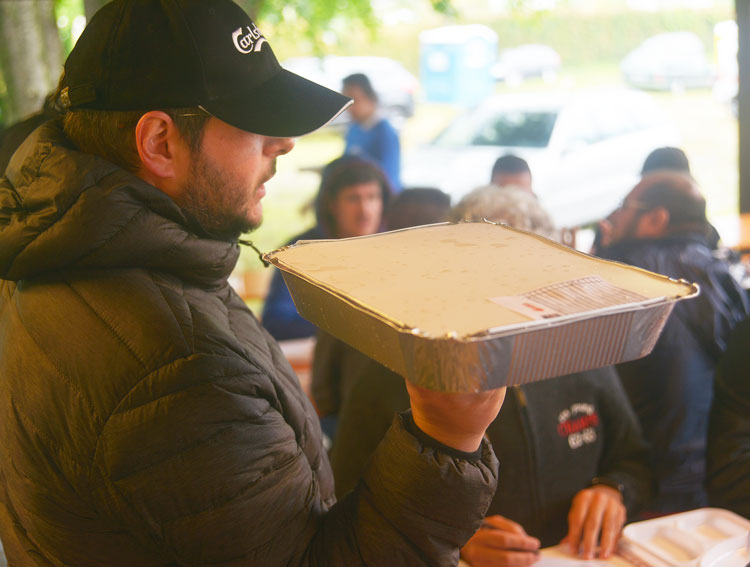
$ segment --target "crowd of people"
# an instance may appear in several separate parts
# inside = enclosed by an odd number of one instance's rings
[[[438,188],[400,186],[398,134],[378,112],[377,95],[365,74],[347,76],[339,94],[282,69],[257,25],[232,1],[113,0],[94,16],[68,58],[58,88],[48,100],[43,122],[27,136],[14,134],[0,186],[0,534],[10,565],[426,565],[455,565],[460,557],[472,567],[533,565],[541,548],[561,543],[584,560],[613,555],[625,522],[713,505],[750,517],[750,297],[733,276],[684,151],[659,147],[645,161],[641,178],[616,210],[600,222],[592,254],[699,284],[700,296],[677,303],[651,353],[641,359],[508,388],[466,394],[435,392],[417,386],[300,317],[278,271],[274,274],[262,313],[257,319],[227,282],[239,256],[240,235],[260,225],[265,185],[297,137],[324,125],[348,107],[351,117],[344,154],[324,167],[315,203],[316,224],[289,241],[356,237],[433,223],[490,220],[559,240],[560,231],[534,194],[532,170],[518,155],[499,155],[486,184],[454,203]],[[276,341],[315,336],[311,398],[307,397]]]

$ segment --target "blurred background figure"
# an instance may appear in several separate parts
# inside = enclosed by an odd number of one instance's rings
[[[12,156],[19,147],[25,140],[37,127],[46,122],[60,116],[59,110],[55,106],[55,99],[53,94],[49,94],[45,99],[44,105],[41,110],[25,119],[7,127],[0,132],[0,178],[4,173],[6,168]]]
[[[360,156],[371,159],[379,165],[386,175],[394,192],[399,192],[401,188],[400,173],[400,144],[398,134],[389,122],[380,114],[378,106],[378,98],[367,76],[361,73],[355,73],[343,79],[342,93],[354,100],[353,104],[349,107],[348,112],[352,120],[346,134],[344,154]]]
[[[354,156],[343,156],[327,165],[323,171],[320,188],[315,200],[316,226],[291,239],[286,245],[302,240],[329,238],[344,238],[373,234],[381,229],[383,212],[391,196],[390,184],[377,164],[365,158]],[[262,313],[262,325],[279,341],[313,336],[318,328],[299,316],[280,272],[275,270]]]
[[[612,366],[507,389],[503,410],[487,431],[501,464],[498,489],[489,508],[486,529],[482,529],[466,544],[461,557],[472,565],[530,565],[538,559],[535,552],[540,546],[556,545],[566,535],[577,551],[583,526],[601,522],[603,552],[612,551],[626,516],[632,518],[649,499],[651,480],[646,464],[648,451],[635,416]],[[339,398],[338,426],[330,454],[337,495],[343,495],[354,487],[369,458],[391,424],[395,412],[410,407],[404,378],[343,344],[349,358],[358,358],[358,365],[348,377],[347,392]],[[526,190],[515,187],[502,188],[492,185],[473,190],[450,212],[453,220],[488,220],[505,223],[546,236],[554,236],[553,224],[535,197]]]
[[[549,214],[542,208],[537,198],[528,190],[514,185],[503,187],[494,184],[476,188],[465,196],[461,200],[454,208],[451,215],[453,221],[457,222],[463,220],[482,220],[482,218],[532,232],[554,240],[558,239],[558,233]]]
[[[719,357],[726,346],[730,330],[750,312],[747,296],[729,272],[729,263],[715,256],[710,240],[710,227],[705,215],[706,205],[694,179],[687,174],[661,169],[646,174],[614,212],[600,224],[602,228],[600,256],[650,270],[674,278],[683,278],[700,286],[700,296],[676,305],[653,351],[647,357],[618,365],[618,372],[645,434],[652,445],[650,464],[657,480],[657,494],[649,512],[654,515],[672,513],[706,506],[708,502],[704,488],[707,426],[713,391],[713,377]]]
[[[714,383],[714,397],[709,420],[707,458],[707,488],[710,505],[728,509],[750,519],[750,378],[750,318],[746,318],[732,332],[727,347],[719,362]]]
[[[492,170],[490,183],[499,187],[514,186],[532,192],[532,175],[528,163],[524,159],[512,154],[505,154],[497,159],[494,164]]]
[[[654,171],[665,170],[680,172],[687,174],[691,174],[689,161],[683,149],[667,146],[654,149],[647,157],[644,161],[641,172],[641,177]]]
[[[374,366],[378,371],[386,369],[360,352],[323,331],[318,331],[314,354],[311,386],[312,396],[320,416],[323,429],[329,439],[334,439],[337,428],[338,415],[342,408],[349,405],[349,395],[360,377],[371,375],[370,368]],[[387,230],[395,230],[410,227],[447,221],[450,210],[450,197],[438,189],[430,188],[416,188],[403,191],[393,199],[387,209],[385,222]],[[392,411],[385,416],[389,426],[392,416]],[[340,455],[343,464],[351,455]],[[398,377],[402,386],[403,379]]]

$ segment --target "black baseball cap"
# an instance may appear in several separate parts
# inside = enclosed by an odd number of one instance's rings
[[[349,98],[288,71],[281,67],[267,41],[243,9],[230,0],[114,0],[100,9],[91,19],[66,61],[60,101],[70,109],[129,110],[149,110],[198,106],[217,118],[237,128],[267,136],[294,137],[313,131],[331,121],[351,103]]]

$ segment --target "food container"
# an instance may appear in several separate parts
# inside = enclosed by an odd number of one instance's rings
[[[636,268],[592,257],[532,233],[486,222],[431,225],[351,239],[302,241],[263,256],[281,270],[299,313],[311,322],[418,385],[441,391],[466,392],[519,384],[639,358],[650,353],[676,300],[696,296],[699,287]]]
[[[746,545],[747,537],[750,530],[750,521],[730,511],[716,508],[703,508],[686,512],[630,524],[624,528],[621,547],[626,556],[631,555],[648,565],[655,567],[736,567],[744,567],[748,563]]]

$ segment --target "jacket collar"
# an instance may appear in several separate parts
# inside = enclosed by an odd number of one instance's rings
[[[163,192],[137,177],[98,157],[77,151],[65,137],[58,122],[54,121],[41,126],[22,145],[11,160],[4,178],[0,178],[0,278],[16,281],[63,269],[103,269],[142,268],[170,272],[183,279],[205,287],[219,286],[226,280],[236,263],[239,253],[238,242],[212,239]]]

